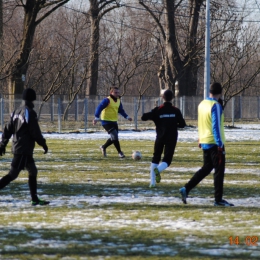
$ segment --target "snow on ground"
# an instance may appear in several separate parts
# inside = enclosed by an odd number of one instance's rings
[[[108,203],[141,203],[158,204],[162,203],[173,204],[180,203],[180,199],[172,197],[167,199],[159,194],[153,197],[145,197],[138,195],[131,195],[135,197],[126,196],[122,194],[122,196],[114,197],[90,198],[86,198],[87,203],[101,203],[99,204]],[[234,128],[226,127],[225,132],[227,141],[259,141],[260,139],[260,124],[236,124]],[[100,132],[90,133],[81,133],[59,134],[55,133],[51,134],[43,134],[48,139],[81,139],[85,140],[107,139],[108,135],[104,130]],[[119,131],[119,138],[123,140],[131,139],[138,140],[154,140],[156,135],[155,130],[151,130],[147,131]],[[178,142],[197,142],[198,138],[198,132],[197,128],[188,127],[183,130],[179,130],[179,135]],[[260,207],[260,202],[259,198],[254,197],[252,198],[230,200],[230,202],[235,204],[236,206],[247,207]],[[189,204],[203,205],[207,204],[212,206],[213,202],[212,199],[202,198],[192,198],[188,200]],[[176,173],[184,171],[196,171],[198,168],[173,168],[175,167],[167,169]],[[236,171],[232,169],[226,169],[226,173],[236,173]],[[252,169],[243,169],[243,171],[252,173]],[[178,182],[173,175],[172,181]],[[63,204],[62,199],[56,204]],[[254,173],[258,175],[259,171]],[[71,199],[74,200],[75,196]]]
[[[236,125],[236,128],[226,128],[225,130],[226,140],[234,142],[235,141],[254,141],[252,140],[259,141],[260,139],[260,124],[251,124],[249,125]],[[86,140],[107,139],[108,135],[104,130],[99,132],[91,133],[76,133],[62,134],[56,133],[48,134],[44,134],[44,137],[48,139],[81,139]],[[156,135],[154,130],[150,130],[146,131],[119,131],[119,138],[123,140],[131,139],[138,140],[154,140]],[[178,141],[183,142],[194,142],[198,140],[198,132],[197,128],[188,127],[183,130],[179,130],[179,136]]]
[[[128,196],[125,192],[116,196],[91,197],[87,196],[81,197],[82,196],[65,197],[61,197],[58,199],[52,200],[51,196],[47,197],[52,201],[52,207],[58,207],[65,204],[69,206],[75,205],[83,201],[90,204],[102,204],[125,203],[138,203],[159,204],[163,203],[170,204],[177,204],[181,202],[180,198],[174,197],[167,198],[156,192],[152,192],[150,197],[146,195],[129,193]],[[260,124],[245,124],[241,125],[236,125],[236,128],[229,128],[225,129],[226,137],[227,141],[258,140],[260,140]],[[107,139],[108,135],[104,130],[100,132],[90,133],[73,133],[63,134],[55,133],[49,134],[44,134],[45,139],[80,139],[85,140]],[[150,130],[148,131],[120,131],[120,139],[147,140],[155,140],[155,131]],[[199,168],[187,168],[170,166],[165,173],[173,173],[172,177],[167,177],[163,180],[166,182],[173,182],[182,184],[182,181],[178,175],[185,171],[190,171],[195,172]],[[179,131],[179,142],[196,142],[198,139],[197,128],[191,128],[190,127]],[[251,198],[230,200],[230,202],[235,204],[236,206],[247,207],[260,207],[260,201],[259,197],[253,197]],[[188,201],[189,204],[202,205],[212,205],[214,201],[210,198],[190,198]],[[1,197],[0,203],[0,207],[7,206],[6,203],[10,206],[10,202],[12,199]],[[24,201],[13,201],[13,207],[24,207]],[[226,174],[235,174],[236,170],[226,168]],[[132,181],[147,182],[147,179],[141,178]],[[243,169],[243,172],[248,172],[252,173],[252,169]],[[107,181],[112,183],[121,181],[112,179]],[[254,174],[259,175],[259,171],[255,171]],[[118,195],[118,191],[113,191],[112,189],[111,194],[116,192]],[[203,182],[208,182],[213,180],[203,180]],[[229,182],[235,184],[235,180]]]
[[[179,229],[192,230],[207,229],[209,234],[213,231],[219,228],[214,226],[214,221],[210,218],[204,218],[200,221],[193,221],[181,217],[173,220],[165,216],[159,221],[153,221],[146,219],[132,220],[130,216],[120,216],[110,219],[103,219],[102,215],[93,219],[92,206],[103,205],[109,205],[113,206],[117,203],[129,204],[158,205],[176,205],[182,203],[180,197],[175,196],[177,191],[173,191],[174,196],[164,196],[164,192],[159,189],[148,189],[144,192],[143,188],[132,190],[126,186],[124,189],[119,190],[110,185],[121,180],[109,179],[107,185],[107,189],[109,196],[90,196],[86,194],[80,194],[76,196],[55,196],[51,194],[42,196],[43,199],[51,200],[51,204],[48,207],[54,208],[65,207],[77,209],[72,211],[53,226],[49,223],[30,223],[31,227],[44,228],[60,228],[69,226],[73,229],[80,225],[80,227],[91,228],[91,226],[98,224],[110,229],[117,228],[122,228],[132,225],[136,228],[144,230],[159,229],[167,229],[174,230]],[[217,256],[223,254],[228,256],[233,255],[238,255],[242,253],[250,253],[252,257],[260,257],[260,252],[258,248],[240,247],[242,248],[233,247],[226,243],[220,248],[210,249],[205,249],[197,243],[197,238],[190,235],[186,240],[181,242],[181,246],[184,246],[195,253],[198,252],[203,254]],[[252,125],[236,125],[236,129],[229,128],[225,130],[227,141],[260,140],[260,125],[256,124]],[[0,197],[0,208],[8,207],[10,215],[34,213],[34,210],[28,202],[28,198],[18,199],[11,194]],[[6,245],[5,250],[10,251],[15,251],[19,248],[30,246],[37,247],[44,247],[48,244],[54,248],[65,248],[72,243],[78,244],[78,241],[66,241],[42,239],[39,233],[30,244],[20,244],[16,246]],[[45,139],[81,139],[85,140],[92,139],[107,139],[108,135],[103,131],[94,133],[44,134]],[[136,245],[131,250],[136,253],[146,251],[151,253],[151,255],[163,255],[165,254],[174,256],[178,253],[174,248],[169,247],[165,244],[158,243],[154,246],[148,247],[144,245]],[[181,176],[182,172],[189,171],[195,172],[198,168],[188,168],[171,166],[166,170],[163,181],[170,183],[182,183]],[[155,140],[155,130],[137,132],[135,131],[120,131],[120,139],[143,140]],[[242,214],[244,208],[253,207],[260,207],[260,197],[250,197],[241,199],[230,199],[229,201],[239,207]],[[179,142],[196,142],[198,138],[197,128],[189,128],[179,131]],[[188,200],[188,205],[213,205],[213,197],[190,197]],[[115,252],[123,255],[129,251],[129,245],[114,244],[110,243],[103,247],[114,248]],[[15,223],[16,230],[24,230],[28,227],[28,223],[21,221]],[[140,177],[131,180],[146,183],[149,178],[147,173],[145,177],[140,174]],[[96,252],[101,252],[100,246],[101,240],[91,240],[87,242],[97,245]],[[236,174],[236,170],[232,169],[226,169],[226,174]],[[14,229],[13,224],[2,228]],[[243,172],[248,172],[252,173],[252,169],[243,169]],[[39,175],[39,181],[48,182],[48,179],[42,179]],[[6,211],[1,211],[0,216],[8,214]],[[212,179],[202,180],[207,183],[212,182]],[[235,184],[235,180],[229,180],[229,183]],[[230,229],[228,221],[225,228]],[[253,174],[259,175],[258,171],[254,171]],[[97,182],[92,184],[100,185]],[[108,211],[104,214],[109,214],[109,208]]]

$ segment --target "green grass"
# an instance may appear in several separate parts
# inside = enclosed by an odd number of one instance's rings
[[[103,140],[47,140],[50,152],[44,156],[41,147],[36,147],[35,158],[38,169],[38,189],[40,197],[51,200],[51,205],[42,207],[31,207],[27,179],[27,172],[23,171],[17,179],[1,191],[0,204],[0,259],[129,259],[133,260],[152,259],[260,259],[260,240],[257,246],[253,239],[260,236],[260,207],[243,205],[230,208],[213,207],[214,196],[212,173],[190,193],[192,198],[205,199],[205,203],[200,204],[192,203],[185,205],[181,202],[178,191],[202,164],[202,153],[195,143],[178,143],[172,164],[162,175],[162,182],[154,189],[149,189],[149,169],[153,148],[153,141],[121,141],[122,149],[127,156],[124,160],[119,159],[114,147],[108,148],[108,158],[102,158],[99,148]],[[259,149],[260,142],[235,142],[226,144],[227,159],[224,192],[225,200],[241,199],[246,203],[249,198],[260,198],[259,167],[260,156]],[[1,177],[9,171],[12,156],[8,152],[1,160]],[[133,161],[130,156],[133,150],[141,150],[143,157],[141,161]],[[231,238],[239,237],[239,244],[230,245]],[[249,235],[252,243],[245,244],[245,240]]]

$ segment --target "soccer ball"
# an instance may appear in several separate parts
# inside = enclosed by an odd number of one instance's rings
[[[134,151],[132,154],[132,158],[135,160],[140,160],[142,157],[142,155],[140,151]]]

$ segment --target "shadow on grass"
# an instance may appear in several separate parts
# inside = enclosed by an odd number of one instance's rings
[[[158,234],[150,231],[132,232],[126,232],[123,230],[87,231],[80,231],[61,229],[48,229],[36,228],[38,229],[27,228],[23,230],[19,229],[5,228],[1,230],[5,235],[5,239],[1,246],[1,259],[60,259],[63,257],[99,257],[98,259],[125,259],[165,259],[163,260],[174,259],[260,259],[253,256],[249,248],[243,247],[243,252],[237,253],[237,247],[230,247],[212,242],[209,237],[207,238],[193,237],[194,241],[190,243],[186,241],[186,236],[179,235],[170,239],[164,236],[162,233]],[[12,253],[7,247],[12,243]]]

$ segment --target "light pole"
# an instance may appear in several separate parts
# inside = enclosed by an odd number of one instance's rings
[[[206,20],[205,39],[205,55],[204,72],[204,99],[209,95],[210,77],[210,0],[206,0]]]

